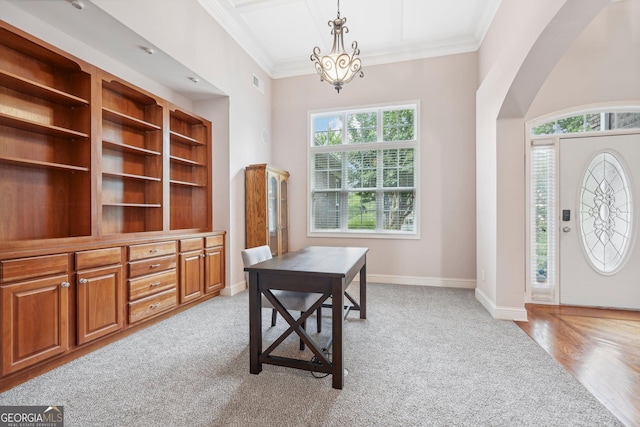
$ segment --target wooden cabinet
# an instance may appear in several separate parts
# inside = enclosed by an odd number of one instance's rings
[[[218,293],[224,287],[225,273],[224,235],[205,237],[205,294]]]
[[[257,164],[246,167],[245,174],[245,199],[246,247],[250,248],[263,245],[269,245],[274,256],[281,255],[289,251],[289,221],[288,188],[289,173],[265,164]]]
[[[147,244],[133,245],[128,248],[128,285],[129,291],[128,310],[129,314],[128,321],[132,324],[160,314],[177,306],[176,277],[176,241],[167,241]]]
[[[224,235],[219,236],[212,236],[204,238],[186,239],[180,241],[180,300],[182,304],[212,293],[218,294],[220,290],[224,287]]]
[[[57,355],[64,353],[69,347],[68,323],[69,319],[69,285],[68,258],[66,254],[0,261],[2,270],[0,293],[2,312],[1,318],[2,328],[2,375],[6,375],[29,367]],[[50,270],[45,270],[42,266],[47,266]]]
[[[197,299],[204,295],[204,250],[204,240],[201,238],[193,238],[179,241],[180,251],[180,302],[183,303]]]
[[[76,275],[77,293],[77,344],[81,345],[118,331],[123,327],[123,320],[122,285],[123,287],[121,247],[114,247],[80,252],[76,252],[75,256],[77,273]]]

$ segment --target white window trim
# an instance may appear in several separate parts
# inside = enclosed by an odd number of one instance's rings
[[[342,238],[349,239],[353,238],[374,239],[419,240],[421,233],[420,209],[421,197],[420,164],[420,149],[421,145],[420,134],[420,100],[412,100],[403,102],[368,105],[364,106],[327,109],[308,111],[307,116],[307,210],[306,214],[307,230],[307,237],[332,238]],[[414,205],[415,231],[411,233],[403,233],[395,231],[358,231],[354,230],[335,232],[313,232],[311,225],[312,199],[311,195],[312,191],[310,175],[312,168],[311,154],[316,153],[336,151],[330,146],[313,147],[313,130],[312,116],[335,113],[362,113],[382,109],[389,110],[415,107],[415,118],[414,122],[415,142],[381,142],[365,144],[343,144],[344,151],[360,151],[370,144],[375,144],[375,150],[406,148],[411,144],[410,148],[415,148],[414,164],[415,172],[415,191],[417,203]],[[378,120],[378,134],[382,133],[382,121]],[[344,131],[343,138],[347,137]]]

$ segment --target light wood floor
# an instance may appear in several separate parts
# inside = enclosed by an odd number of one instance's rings
[[[516,322],[520,327],[551,355],[627,426],[640,426],[640,312],[565,306],[557,306],[526,304],[529,322]]]

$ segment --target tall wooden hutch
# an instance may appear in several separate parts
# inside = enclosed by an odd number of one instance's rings
[[[289,172],[281,170],[266,164],[248,165],[245,170],[245,197],[246,247],[250,248],[265,245],[269,245],[274,256],[281,255],[289,251],[289,215],[288,196]]]
[[[0,387],[1,391],[219,293],[224,286],[225,233],[212,230],[212,159],[211,122],[118,78],[0,21],[0,226],[0,297],[2,336],[0,343]]]

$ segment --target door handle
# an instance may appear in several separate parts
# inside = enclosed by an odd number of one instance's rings
[[[562,231],[566,233],[572,230],[571,229],[571,228],[567,226],[566,226],[562,228]]]

